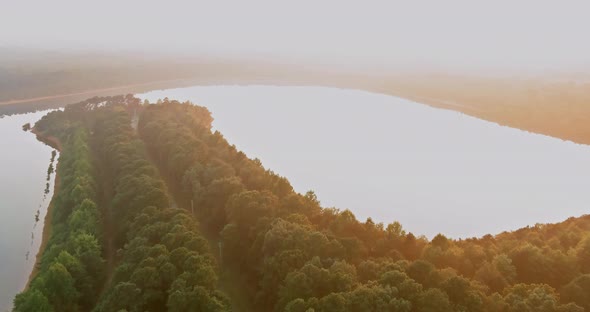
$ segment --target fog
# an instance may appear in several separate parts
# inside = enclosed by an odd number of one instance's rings
[[[108,0],[96,2],[58,0],[54,1],[13,1],[3,6],[0,12],[0,46],[12,46],[70,51],[74,50],[112,52],[132,52],[139,55],[160,54],[179,56],[211,55],[244,56],[284,62],[306,61],[327,64],[380,68],[408,66],[449,69],[463,68],[510,69],[572,69],[587,68],[590,63],[590,41],[585,38],[590,21],[587,17],[590,7],[586,1],[466,1],[313,1],[309,0],[291,1],[120,1]]]

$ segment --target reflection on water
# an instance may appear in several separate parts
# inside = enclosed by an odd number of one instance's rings
[[[351,209],[361,221],[371,216],[375,221],[387,223],[398,219],[409,231],[431,237],[440,231],[452,237],[468,237],[500,232],[538,223],[556,222],[587,213],[590,200],[590,147],[501,126],[451,111],[437,109],[395,97],[359,91],[316,87],[218,86],[185,88],[151,92],[140,96],[153,102],[159,98],[190,100],[211,110],[215,119],[214,127],[222,132],[229,141],[252,157],[259,157],[265,166],[288,178],[298,192],[314,189],[323,205]]]
[[[53,172],[57,161],[57,153],[53,153],[53,149],[36,140],[35,135],[24,130],[22,126],[28,123],[33,124],[47,112],[37,112],[28,114],[7,116],[0,119],[0,162],[2,166],[0,178],[0,251],[0,311],[5,311],[11,309],[13,297],[24,288],[30,273],[34,265],[37,252],[41,242],[43,227],[43,222],[53,190],[54,176]]]

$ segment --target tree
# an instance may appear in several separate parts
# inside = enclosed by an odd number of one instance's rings
[[[397,221],[394,221],[396,222],[387,225],[386,232],[388,236],[389,239],[399,239],[405,236],[407,234],[406,233],[401,224]]]
[[[123,310],[131,312],[136,312],[143,311],[142,306],[141,294],[141,290],[135,284],[127,282],[119,282],[113,289],[106,298],[106,299],[102,301],[97,310],[106,312],[109,311],[118,311]]]
[[[336,293],[332,293],[320,299],[316,310],[319,312],[343,312],[347,311],[346,309],[347,303],[345,298],[343,295]]]
[[[434,265],[424,260],[417,260],[411,264],[408,268],[407,272],[410,277],[422,285],[429,286],[431,281],[431,273],[435,271]]]
[[[240,229],[247,229],[256,224],[257,220],[263,217],[272,217],[276,214],[278,206],[278,200],[273,194],[267,191],[244,191],[230,197],[226,205],[226,209],[229,221],[236,224]]]
[[[418,311],[425,312],[449,312],[453,311],[452,307],[447,295],[439,289],[435,288],[431,288],[423,292],[419,298],[417,303]]]
[[[494,292],[499,292],[512,283],[516,278],[516,269],[512,264],[512,260],[504,254],[501,254],[494,257],[493,261],[490,263],[486,261],[482,264],[480,268],[475,274],[474,278],[488,286]]]
[[[576,254],[578,262],[583,273],[590,273],[590,235],[587,235],[586,237],[579,242],[576,248]]]
[[[53,312],[54,310],[46,296],[38,289],[34,289],[17,295],[14,301],[14,312]]]
[[[49,268],[45,278],[45,282],[44,286],[47,291],[47,297],[54,307],[59,307],[64,311],[76,311],[76,302],[79,295],[76,289],[74,280],[64,265],[60,263],[53,263]]]
[[[197,198],[195,202],[197,213],[205,218],[209,227],[214,231],[220,231],[227,222],[228,208],[226,208],[228,201],[234,194],[238,194],[244,190],[244,187],[241,181],[235,177],[223,178],[214,180],[204,191],[200,193],[201,197]]]
[[[518,284],[504,290],[504,300],[508,306],[508,312],[526,311],[545,312],[574,311],[580,311],[578,306],[572,305],[560,305],[557,294],[553,288],[545,284]]]
[[[577,277],[570,282],[561,289],[561,299],[565,302],[574,302],[588,311],[590,311],[590,274],[586,274]]]
[[[469,281],[463,277],[458,276],[454,276],[444,282],[441,288],[446,292],[449,297],[449,300],[454,304],[459,307],[461,307],[467,311],[471,311],[475,312],[479,311],[483,311],[483,299],[482,301],[483,294],[482,294],[472,287]]]

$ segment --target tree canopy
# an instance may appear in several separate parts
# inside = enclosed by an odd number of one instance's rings
[[[240,291],[257,311],[406,311],[410,312],[445,311],[508,312],[517,311],[578,312],[590,309],[590,217],[571,218],[559,224],[537,225],[510,232],[476,238],[454,240],[440,234],[431,239],[411,233],[393,219],[390,224],[376,223],[371,219],[359,222],[351,211],[322,207],[315,193],[300,194],[294,191],[288,180],[265,168],[259,159],[250,159],[211,127],[212,117],[207,108],[165,99],[155,104],[144,103],[131,96],[95,98],[49,114],[36,124],[36,129],[65,143],[57,170],[62,182],[55,198],[51,238],[42,258],[40,270],[29,289],[15,298],[15,311],[230,311],[235,301],[221,290],[219,274],[234,274],[245,283]],[[112,271],[104,262],[110,244],[116,250]],[[139,114],[138,124],[133,120]]]

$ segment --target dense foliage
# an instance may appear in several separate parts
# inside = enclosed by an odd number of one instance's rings
[[[104,278],[104,261],[101,255],[101,232],[99,226],[99,214],[96,203],[96,182],[94,178],[94,170],[88,140],[88,133],[84,127],[60,125],[56,114],[50,114],[38,123],[37,130],[58,136],[63,144],[63,149],[59,159],[59,188],[51,203],[51,224],[46,225],[51,228],[51,234],[40,261],[39,273],[35,276],[27,290],[16,297],[14,311],[70,311],[89,310],[96,301],[96,289],[102,285]],[[45,126],[50,124],[55,127],[53,132]]]
[[[450,311],[513,312],[520,311],[573,312],[590,311],[590,216],[572,218],[559,224],[536,226],[475,239],[453,240],[439,234],[431,240],[405,231],[398,222],[386,224],[357,220],[350,211],[321,207],[315,193],[297,194],[286,179],[263,167],[259,160],[251,159],[228,143],[220,133],[211,131],[212,116],[206,108],[166,99],[153,105],[141,104],[135,97],[96,98],[68,107],[65,111],[50,113],[36,125],[36,129],[61,140],[64,144],[58,171],[63,182],[56,195],[51,241],[43,254],[40,270],[29,289],[15,299],[15,311],[224,311],[240,305],[219,291],[218,263],[226,275],[230,274],[248,303],[258,311],[404,311],[411,312]]]
[[[194,207],[195,213],[213,237],[217,238],[223,247],[223,265],[245,275],[256,292],[251,296],[259,310],[294,311],[460,311],[582,311],[590,308],[588,300],[590,274],[590,217],[572,219],[557,225],[541,225],[495,236],[488,235],[480,239],[454,240],[439,235],[431,240],[408,233],[396,222],[386,225],[368,220],[359,223],[350,211],[321,208],[313,192],[302,195],[294,192],[287,180],[264,168],[258,160],[249,159],[226,141],[220,133],[211,131],[212,118],[205,108],[166,99],[158,104],[145,107],[139,123],[140,134],[156,162],[169,177],[183,207]]]
[[[115,194],[111,207],[111,217],[114,221],[115,241],[118,247],[122,247],[121,259],[111,282],[96,311],[162,311],[167,308],[172,311],[225,311],[228,305],[225,296],[216,290],[217,277],[215,269],[215,262],[209,251],[208,242],[198,234],[198,225],[184,210],[167,208],[170,203],[165,184],[159,176],[157,170],[147,159],[141,141],[137,139],[131,126],[131,118],[124,108],[116,106],[98,110],[98,114],[102,114],[97,120],[93,130],[99,147],[99,156],[106,160],[108,170],[113,174]]]
[[[217,290],[216,260],[209,251],[208,241],[198,234],[198,223],[183,210],[170,208],[171,201],[156,168],[147,160],[143,145],[132,128],[131,110],[138,106],[137,98],[122,97],[96,98],[68,107],[65,111],[50,113],[37,124],[37,130],[66,142],[61,158],[59,173],[63,181],[59,188],[54,211],[52,238],[44,254],[41,268],[30,289],[15,299],[15,311],[218,311],[227,311],[229,306],[225,296]],[[105,254],[108,248],[118,249],[112,265],[116,267],[113,274],[103,274],[106,270],[101,254]],[[97,184],[113,190],[100,190],[100,194],[114,194],[98,209],[96,204]],[[92,239],[97,232],[105,234],[102,240]]]

